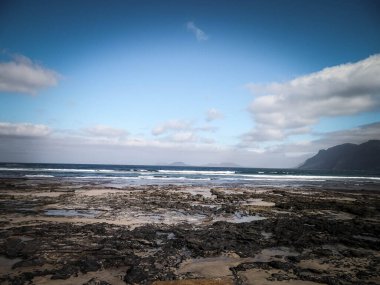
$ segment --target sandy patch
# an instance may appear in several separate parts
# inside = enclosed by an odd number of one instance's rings
[[[3,194],[15,196],[27,196],[44,197],[58,197],[61,195],[67,194],[71,192],[37,192],[29,191],[24,193],[22,192],[6,192],[1,194]]]
[[[294,251],[287,247],[276,247],[272,248],[268,248],[261,250],[258,254],[257,253],[253,259],[254,262],[269,262],[275,260],[280,260],[287,256],[298,256],[299,254],[300,253]]]
[[[191,187],[187,188],[181,189],[178,191],[186,193],[190,193],[192,195],[201,195],[207,198],[214,198],[210,190],[210,188],[200,187]]]
[[[272,277],[272,274],[284,274],[289,276],[285,271],[277,270],[250,269],[245,271],[239,272],[239,276],[242,280],[244,285],[284,285],[288,284],[295,285],[320,285],[325,283],[317,283],[309,281],[298,280],[290,279],[292,280],[272,281],[267,279]]]
[[[33,278],[33,284],[38,285],[65,285],[82,284],[87,282],[92,279],[98,282],[93,284],[100,284],[100,281],[104,281],[114,285],[125,285],[125,282],[122,280],[126,272],[127,268],[120,268],[118,269],[102,270],[95,272],[90,272],[86,274],[79,273],[77,277],[71,277],[65,280],[60,279],[58,280],[52,280],[50,276],[37,277]]]
[[[251,258],[246,258],[232,257],[220,256],[222,257],[204,258],[190,259],[182,262],[178,270],[177,269],[177,274],[191,273],[198,277],[211,278],[224,277],[233,275],[229,268],[234,267],[244,262],[250,262],[254,260]]]
[[[314,269],[319,271],[323,271],[331,269],[331,265],[328,263],[321,263],[321,261],[319,260],[309,259],[311,260],[301,260],[298,265],[299,267],[307,269]]]
[[[353,202],[357,200],[356,198],[344,197],[321,197],[318,199],[327,200],[331,200],[344,201]]]

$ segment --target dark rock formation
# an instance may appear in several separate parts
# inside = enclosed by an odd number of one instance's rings
[[[320,150],[318,154],[306,160],[299,168],[304,169],[336,170],[380,170],[380,140],[370,140],[368,142],[358,145],[348,143],[332,147],[326,150]]]

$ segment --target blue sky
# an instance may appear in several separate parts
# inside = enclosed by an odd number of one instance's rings
[[[293,167],[322,148],[345,142],[359,143],[369,139],[379,139],[380,121],[379,53],[380,49],[380,6],[378,1],[292,1],[288,0],[250,1],[32,1],[1,1],[0,9],[0,161],[151,164],[181,161],[191,164],[233,162],[246,166]]]

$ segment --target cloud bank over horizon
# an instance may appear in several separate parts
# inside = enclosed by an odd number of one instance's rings
[[[311,74],[298,77],[290,81],[281,83],[276,82],[264,85],[248,84],[247,86],[256,97],[250,105],[249,110],[255,122],[255,128],[244,136],[245,142],[280,141],[292,135],[310,133],[313,127],[322,118],[352,115],[365,112],[380,110],[380,55],[377,54],[355,63],[349,63],[327,68]]]
[[[6,136],[13,137],[44,137],[50,134],[51,130],[48,126],[40,124],[22,123],[18,123],[0,122],[0,137],[8,137]]]
[[[360,126],[352,129],[325,133],[319,139],[292,143],[280,143],[258,151],[245,148],[220,146],[214,142],[186,141],[185,145],[181,139],[159,140],[151,140],[131,134],[126,130],[118,129],[102,125],[83,129],[79,132],[68,132],[64,130],[53,130],[46,125],[20,124],[15,124],[0,122],[0,152],[2,156],[2,161],[9,162],[49,162],[94,163],[145,164],[153,164],[168,163],[174,161],[183,161],[191,165],[204,165],[211,163],[233,162],[245,167],[273,167],[273,161],[277,167],[295,167],[299,165],[306,159],[317,153],[321,149],[326,149],[335,145],[348,142],[358,144],[374,139],[379,139],[380,127],[380,122]]]
[[[12,56],[12,61],[0,62],[0,92],[14,92],[35,95],[44,88],[55,86],[57,85],[61,75],[54,71],[34,62],[24,55],[17,54]]]

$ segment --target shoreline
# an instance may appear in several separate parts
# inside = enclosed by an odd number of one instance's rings
[[[380,284],[380,193],[374,185],[331,185],[330,189],[314,187],[257,187],[245,185],[138,185],[121,188],[109,187],[99,184],[40,178],[42,179],[0,179],[0,186],[0,244],[1,284],[271,284],[275,285],[282,284]]]

